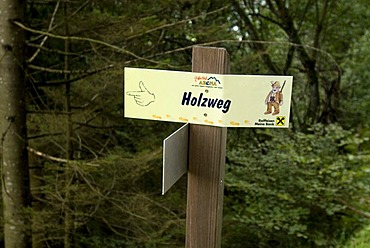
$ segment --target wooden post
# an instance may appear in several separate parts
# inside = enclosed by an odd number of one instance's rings
[[[227,128],[214,127],[199,125],[191,125],[189,137],[189,157],[188,180],[187,205],[186,244],[186,248],[216,248],[221,246],[222,215],[223,205],[224,174],[225,168],[225,159]],[[226,50],[222,48],[200,47],[194,47],[192,58],[192,71],[195,72],[224,74],[229,73],[229,56]]]

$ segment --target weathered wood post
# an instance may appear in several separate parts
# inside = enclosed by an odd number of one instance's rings
[[[225,159],[227,128],[199,125],[190,125],[189,142],[188,188],[187,197],[186,247],[197,248],[215,248],[221,246],[222,214],[223,204]],[[192,58],[192,71],[195,72],[225,74],[229,73],[229,56],[225,48],[198,47],[194,47]]]

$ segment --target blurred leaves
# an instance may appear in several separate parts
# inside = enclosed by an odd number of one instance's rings
[[[269,138],[262,141],[254,141],[252,136],[248,143],[240,143],[238,148],[228,151],[228,165],[226,179],[226,211],[227,219],[235,226],[253,227],[244,229],[243,234],[248,237],[257,236],[255,246],[261,245],[261,241],[267,248],[271,242],[278,247],[285,247],[286,243],[294,236],[299,247],[308,247],[313,244],[326,247],[335,245],[344,229],[349,233],[353,232],[356,227],[346,226],[347,218],[361,219],[362,216],[354,216],[350,209],[342,201],[349,202],[354,208],[358,207],[361,212],[361,201],[366,199],[369,193],[369,171],[366,166],[369,162],[370,157],[361,155],[355,155],[346,150],[347,146],[361,142],[356,136],[336,125],[325,126],[320,124],[312,127],[307,134],[288,131],[271,130],[266,132]]]

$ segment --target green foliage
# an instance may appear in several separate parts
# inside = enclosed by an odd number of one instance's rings
[[[28,1],[29,27],[59,35],[65,35],[67,26],[71,36],[97,40],[101,43],[69,39],[69,51],[65,54],[65,41],[51,36],[43,42],[44,36],[28,31],[28,58],[37,52],[28,69],[28,124],[29,146],[40,152],[32,155],[33,187],[34,202],[33,231],[42,236],[41,241],[49,247],[63,247],[66,213],[72,214],[74,247],[183,247],[185,232],[186,177],[164,196],[160,196],[162,140],[179,127],[179,124],[127,119],[123,118],[123,101],[122,67],[128,66],[164,69],[191,70],[191,46],[206,43],[227,48],[231,56],[231,73],[246,74],[288,74],[294,76],[292,116],[293,130],[229,129],[223,232],[223,247],[332,247],[343,244],[356,231],[366,224],[363,216],[368,215],[370,133],[367,119],[369,70],[369,34],[368,5],[366,0],[346,1],[285,1],[286,15],[277,15],[267,4],[274,1],[241,1],[179,0],[141,1],[78,0],[67,2],[67,17],[58,1]],[[319,93],[318,112],[328,116],[340,108],[341,112],[330,120],[338,120],[336,125],[316,125],[307,130],[303,129],[310,96],[306,65],[301,62],[299,48],[304,48],[312,60],[319,79]],[[301,43],[294,43],[282,24],[287,16],[292,16]],[[66,114],[66,77],[72,80],[69,97],[72,112]],[[67,140],[72,143],[74,161],[65,162]],[[67,134],[68,114],[74,130],[69,140]],[[237,15],[235,5],[240,5],[247,16]],[[251,36],[254,27],[258,37]],[[271,59],[270,65],[265,56]],[[253,27],[248,26],[249,19]]]
[[[237,238],[242,236],[249,242],[246,247],[334,247],[344,231],[349,235],[354,232],[361,223],[362,217],[350,211],[351,206],[360,208],[364,206],[362,202],[369,193],[369,171],[367,167],[370,157],[350,154],[345,150],[348,145],[360,142],[354,135],[335,125],[324,126],[318,125],[312,128],[308,134],[274,130],[245,132],[247,143],[243,142],[230,143],[232,149],[228,154],[229,161],[226,179],[226,222],[224,231],[226,236],[225,244],[237,245],[242,243]]]
[[[370,63],[370,32],[366,31],[364,35],[357,41],[352,46],[344,63],[344,67],[345,69],[343,79],[344,84],[343,87],[346,91],[345,100],[343,106],[344,109],[347,114],[343,118],[347,125],[364,125],[368,128],[369,127],[368,114],[366,110],[369,109],[370,95],[368,90],[370,86],[370,72],[367,67]]]
[[[363,229],[356,233],[347,243],[344,247],[345,248],[366,248],[370,246],[370,226],[368,225]]]

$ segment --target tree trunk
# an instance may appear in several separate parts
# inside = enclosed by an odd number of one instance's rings
[[[73,205],[73,192],[71,192],[70,187],[74,180],[69,163],[67,163],[65,173],[66,179],[65,190],[65,194],[64,198],[65,202],[64,222],[64,248],[69,248],[73,247],[74,240],[74,230]],[[67,161],[73,160],[72,134],[73,132],[71,110],[70,88],[71,86],[69,81],[70,77],[68,73],[65,73],[64,78],[67,83],[65,85],[65,106],[64,108],[67,113],[66,118],[66,141],[65,145],[66,153],[66,157]],[[70,43],[69,39],[65,39],[65,45],[64,70],[67,71],[69,70],[69,57]],[[67,1],[64,1],[64,17],[66,21],[64,26],[65,30],[65,36],[69,36],[68,9],[68,5]]]
[[[4,240],[6,248],[16,248],[31,247],[29,217],[24,208],[30,207],[30,193],[28,163],[26,133],[26,126],[25,91],[26,87],[25,82],[25,76],[23,64],[23,59],[25,39],[24,32],[12,24],[12,20],[24,21],[26,1],[4,0],[0,2],[0,112],[1,134],[2,197],[3,201],[4,231]]]

